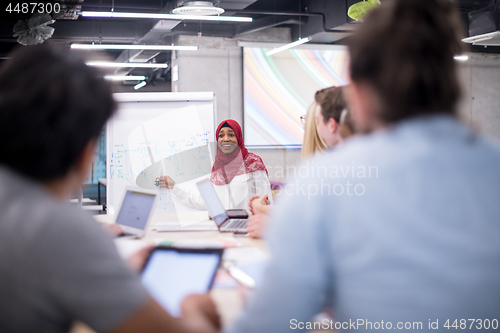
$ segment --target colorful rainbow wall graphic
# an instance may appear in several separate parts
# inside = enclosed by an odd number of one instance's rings
[[[244,47],[244,122],[245,144],[250,145],[281,145],[290,146],[302,144],[303,132],[300,116],[304,115],[308,106],[313,102],[315,92],[322,88],[347,84],[347,50],[325,50],[297,49],[289,50],[270,56],[266,56],[267,48]]]

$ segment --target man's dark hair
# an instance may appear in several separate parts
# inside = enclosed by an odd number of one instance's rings
[[[95,69],[86,66],[84,62],[67,50],[54,47],[47,44],[19,47],[10,54],[11,59],[7,60],[0,69],[0,163],[22,174],[39,181],[51,180],[65,176],[90,141],[98,137],[104,125],[115,109],[115,103],[112,97],[110,86]]]
[[[315,101],[321,108],[321,112],[323,116],[325,124],[330,118],[332,118],[338,123],[340,123],[340,119],[342,112],[346,107],[346,104],[341,87],[334,86],[318,90],[315,94]]]
[[[377,8],[368,14],[360,28],[352,37],[349,43],[350,59],[350,74],[353,82],[368,83],[380,98],[382,111],[378,118],[387,123],[393,123],[403,119],[419,115],[441,113],[454,115],[457,102],[460,96],[460,88],[453,56],[459,54],[464,50],[459,36],[464,32],[455,4],[450,0],[386,0]]]

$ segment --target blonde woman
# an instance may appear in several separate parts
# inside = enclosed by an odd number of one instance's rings
[[[316,91],[314,101],[309,107],[306,114],[304,124],[304,137],[302,151],[302,160],[313,156],[317,151],[321,151],[334,146],[341,142],[343,138],[340,130],[341,114],[347,107],[343,94],[343,88],[333,86]],[[253,215],[249,217],[248,228],[248,233],[250,237],[257,238],[261,238],[264,230],[267,224],[267,217],[272,207],[267,196],[254,196],[250,198],[249,207]]]
[[[327,147],[323,139],[319,135],[317,130],[316,109],[321,106],[315,101],[308,107],[306,115],[301,117],[301,121],[304,123],[304,136],[302,150],[302,159],[309,157],[317,151],[322,151]],[[249,202],[249,207],[252,213],[255,214],[262,213],[267,214],[269,210],[268,196],[253,196]]]
[[[308,108],[307,112],[305,116],[304,131],[304,136],[302,148],[302,159],[309,157],[317,151],[321,151],[325,149],[326,145],[323,139],[319,135],[317,129],[316,112],[316,108],[320,107],[317,102],[313,102]]]

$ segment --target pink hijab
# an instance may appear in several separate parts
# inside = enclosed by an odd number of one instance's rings
[[[216,142],[218,142],[218,134],[222,127],[226,124],[233,130],[237,138],[238,146],[231,154],[227,154],[223,153],[217,144],[215,162],[212,169],[211,178],[211,182],[215,185],[225,185],[230,183],[235,176],[253,172],[260,170],[264,170],[268,174],[267,170],[262,160],[258,155],[248,152],[245,146],[240,125],[234,120],[229,119],[221,122],[218,127],[215,134],[216,138]]]

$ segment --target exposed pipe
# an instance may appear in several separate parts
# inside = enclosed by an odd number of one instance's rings
[[[351,33],[354,31],[350,30],[336,29],[331,29],[326,27],[326,18],[324,14],[323,13],[313,12],[296,13],[286,12],[278,12],[258,11],[234,11],[234,12],[239,14],[258,15],[265,15],[288,16],[322,16],[323,30],[327,32],[340,33]],[[354,23],[348,23],[351,24],[356,24]]]

